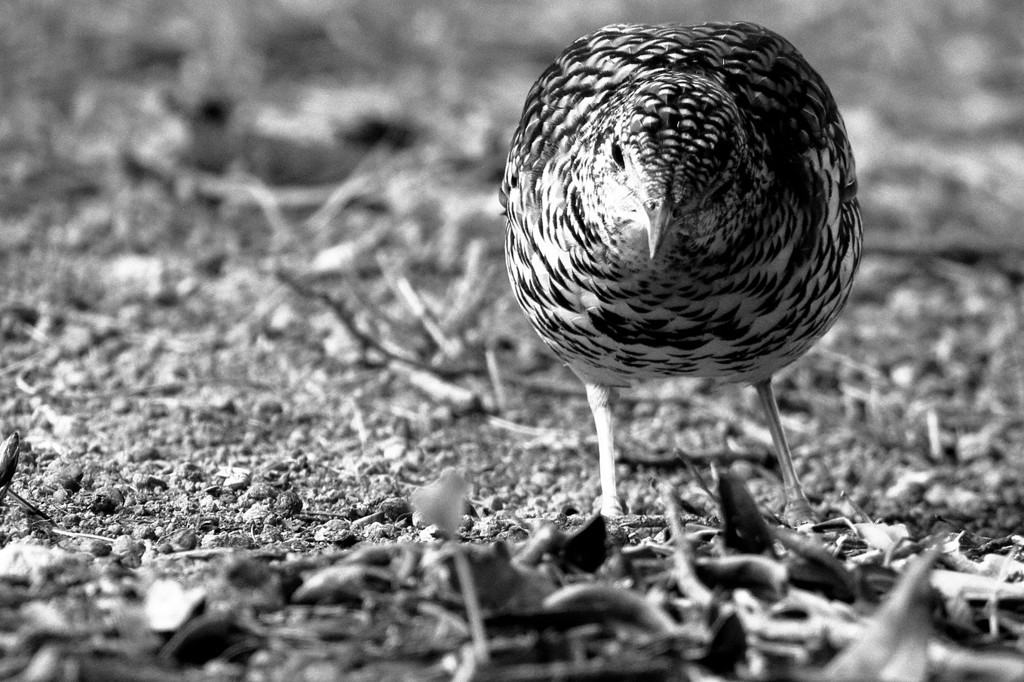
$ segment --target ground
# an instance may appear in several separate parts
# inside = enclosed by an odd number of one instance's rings
[[[1018,34],[1024,7],[1012,2],[937,2],[917,5],[671,2],[516,3],[493,0],[243,2],[11,0],[0,11],[0,438],[20,433],[20,454],[10,489],[36,511],[7,496],[0,528],[0,674],[28,679],[283,679],[445,679],[452,674],[489,679],[680,679],[697,674],[746,678],[817,670],[850,643],[898,574],[913,576],[914,558],[936,542],[944,551],[925,560],[947,571],[1019,581],[1024,507],[1024,346],[1021,342],[1024,193],[1024,48]],[[779,623],[759,633],[752,618],[811,588],[797,577],[813,553],[790,540],[722,546],[722,489],[744,482],[774,528],[782,490],[752,389],[691,380],[626,390],[615,411],[623,427],[622,495],[637,522],[582,534],[598,492],[595,436],[581,385],[546,352],[512,302],[502,263],[503,221],[496,194],[506,149],[529,85],[563,45],[589,30],[613,21],[682,22],[740,18],[762,22],[790,38],[825,77],[840,104],[856,153],[866,250],[853,296],[837,325],[807,356],[778,376],[776,390],[802,479],[821,517],[849,519],[813,535],[850,573],[878,588],[827,594],[830,626],[780,642]],[[946,680],[934,650],[972,652],[975,673],[997,656],[1008,676],[1021,671],[1021,594],[1010,591],[972,600],[932,576],[942,605],[921,617],[933,621],[929,675]],[[466,649],[471,634],[450,569],[456,550],[440,542],[409,496],[451,468],[470,485],[458,535],[476,554],[473,571],[515,598],[481,592],[493,662]],[[730,561],[756,555],[788,576],[768,583],[709,575]],[[685,592],[681,565],[690,563],[717,597]],[[622,594],[641,594],[665,607],[652,616]],[[599,594],[551,594],[595,581]]]

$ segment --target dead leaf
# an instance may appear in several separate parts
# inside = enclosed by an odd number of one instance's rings
[[[719,480],[719,492],[724,523],[724,539],[727,547],[744,553],[759,554],[771,551],[772,535],[755,502],[746,487],[745,483],[729,471],[724,471]]]
[[[390,570],[365,564],[356,563],[330,566],[314,572],[305,578],[303,582],[292,595],[291,602],[299,604],[334,604],[348,602],[360,602],[368,593],[382,589],[393,589],[395,584],[395,576]]]
[[[595,584],[578,584],[562,588],[547,597],[542,604],[546,610],[578,609],[599,615],[607,620],[636,626],[653,634],[667,634],[675,629],[675,623],[662,609],[630,590],[609,585]]]
[[[839,680],[871,680],[909,682],[923,681],[928,678],[928,643],[932,633],[931,611],[933,592],[929,578],[938,551],[932,550],[910,564],[878,611],[864,624],[862,637],[848,647],[824,669],[824,679]]]
[[[899,541],[909,538],[909,532],[904,524],[859,523],[854,524],[859,537],[871,547],[878,550],[887,551]]]
[[[159,633],[169,633],[177,631],[186,622],[198,612],[206,597],[206,591],[199,587],[187,589],[178,581],[170,579],[158,579],[150,586],[146,593],[143,604],[143,613],[150,629]]]
[[[414,491],[411,496],[412,507],[421,516],[425,523],[435,525],[450,538],[457,537],[465,505],[465,500],[469,490],[469,485],[459,472],[452,467],[443,471],[437,481]]]

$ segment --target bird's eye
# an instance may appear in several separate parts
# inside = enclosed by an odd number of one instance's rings
[[[616,142],[612,142],[610,146],[610,151],[613,161],[618,167],[623,168],[625,164],[623,153],[620,145]]]

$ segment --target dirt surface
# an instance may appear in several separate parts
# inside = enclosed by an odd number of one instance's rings
[[[830,664],[836,680],[881,677],[885,668],[836,663],[875,626],[897,630],[892,659],[931,643],[928,658],[895,665],[901,679],[1021,679],[1024,498],[1024,346],[1022,338],[1024,131],[1024,9],[1012,2],[942,2],[885,11],[845,1],[822,6],[653,2],[633,11],[627,3],[374,2],[226,3],[13,0],[0,10],[0,438],[20,433],[20,453],[10,490],[0,519],[0,679],[687,679],[813,677]],[[836,327],[810,354],[778,376],[776,390],[802,479],[822,519],[848,519],[808,535],[830,560],[776,530],[754,544],[721,533],[726,516],[757,526],[751,504],[721,500],[743,480],[773,528],[782,497],[768,434],[750,388],[689,381],[644,385],[625,392],[617,408],[624,443],[619,475],[629,523],[587,527],[598,491],[596,442],[581,385],[545,351],[513,303],[505,278],[497,187],[509,139],[529,84],[565,43],[603,23],[741,19],[760,21],[789,37],[822,72],[841,104],[857,157],[866,236],[865,256],[852,299]],[[454,573],[457,554],[411,506],[410,495],[450,467],[470,484],[459,531],[478,584],[492,661],[481,660]],[[940,572],[978,577],[970,589]]]

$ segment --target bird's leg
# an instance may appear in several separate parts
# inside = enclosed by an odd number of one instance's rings
[[[587,398],[594,420],[598,439],[600,480],[601,484],[601,515],[606,516],[622,516],[623,510],[616,493],[615,461],[616,457],[611,406],[612,389],[605,385],[585,382]]]
[[[796,525],[815,520],[809,503],[801,486],[793,464],[792,457],[782,425],[770,378],[753,384],[767,418],[781,471],[786,501],[783,516],[788,523]]]

